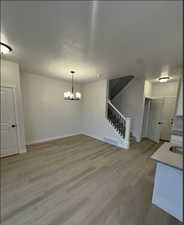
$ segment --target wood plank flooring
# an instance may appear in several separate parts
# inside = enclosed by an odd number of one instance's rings
[[[160,209],[151,204],[152,193],[154,180],[155,164],[150,157],[159,145],[147,140],[138,143],[132,144],[130,151],[123,150],[95,139],[83,135],[79,135],[50,142],[29,146],[27,153],[6,158],[1,160],[1,221],[2,225],[180,225],[181,223]]]

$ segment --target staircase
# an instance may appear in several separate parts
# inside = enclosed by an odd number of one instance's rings
[[[112,101],[108,100],[107,114],[107,118],[110,123],[119,135],[121,136],[125,143],[125,147],[128,149],[130,145],[130,135],[131,119],[129,118],[124,117],[111,102]]]
[[[116,131],[121,138],[126,148],[128,149],[130,145],[130,141],[131,137],[130,138],[131,128],[131,118],[130,118],[123,116],[121,112],[119,111],[118,110],[115,105],[112,104],[112,100],[119,94],[122,89],[126,87],[126,85],[135,77],[132,75],[128,75],[130,76],[125,76],[118,78],[109,80],[109,95],[108,93],[109,98],[107,104],[107,118],[109,122]]]

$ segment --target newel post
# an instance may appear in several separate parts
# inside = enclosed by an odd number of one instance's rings
[[[131,125],[131,118],[127,117],[126,120],[126,125],[125,136],[125,140],[126,148],[129,149],[130,145],[130,139]]]

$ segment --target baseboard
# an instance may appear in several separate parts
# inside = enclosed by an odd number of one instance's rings
[[[105,141],[103,139],[93,135],[90,135],[86,133],[80,133],[83,135],[96,139],[105,143]]]
[[[123,149],[128,149],[128,147],[127,143],[120,143],[116,144],[110,143],[103,138],[92,135],[90,135],[86,133],[83,133],[79,132],[81,133],[76,133],[68,135],[59,136],[46,138],[45,139],[35,140],[30,142],[26,144],[27,146],[35,144],[40,144],[42,143],[56,140],[68,137],[70,137],[78,135],[85,135],[101,141],[105,143],[111,144],[115,146],[119,147]],[[26,152],[26,148],[25,151],[23,152]],[[23,153],[22,151],[21,153]]]
[[[23,150],[22,148],[19,152],[20,154],[28,152],[27,151],[27,149],[25,147]]]
[[[29,142],[26,144],[27,146],[35,144],[39,144],[42,143],[56,140],[68,137],[77,136],[75,135],[79,135],[82,133],[74,133],[74,134],[59,136],[51,137],[43,139],[36,140]]]
[[[109,143],[106,139],[103,139],[106,137],[103,138],[92,135],[86,134],[87,133],[82,133],[80,134],[85,135],[93,138],[108,144],[110,144],[123,149],[126,150],[130,147],[126,144],[128,143],[121,143],[123,144],[119,143],[117,144],[113,143]]]

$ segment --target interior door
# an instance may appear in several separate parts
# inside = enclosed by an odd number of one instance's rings
[[[160,141],[160,137],[162,121],[162,113],[164,100],[162,99],[151,99],[150,108],[149,126],[148,133],[148,137],[155,142],[159,143]]]
[[[18,153],[18,146],[17,135],[16,122],[15,109],[15,105],[13,89],[11,88],[9,88],[1,87],[0,91],[1,99],[1,119],[0,123],[1,143],[0,156],[6,156]]]
[[[160,139],[168,141],[170,140],[171,132],[172,123],[175,110],[176,100],[176,98],[174,97],[165,97],[164,100],[163,111],[163,115],[161,131]]]

